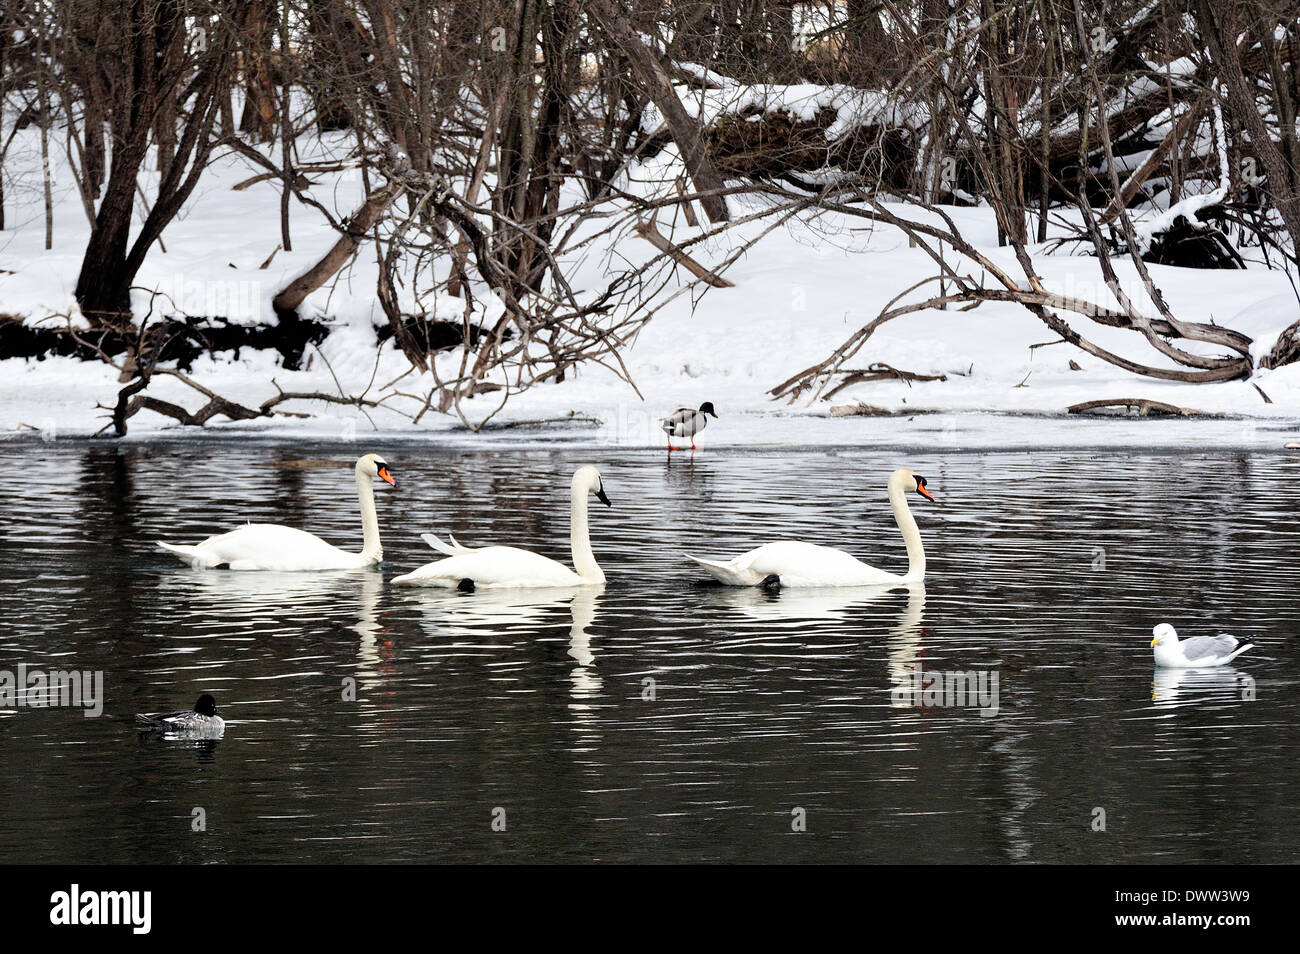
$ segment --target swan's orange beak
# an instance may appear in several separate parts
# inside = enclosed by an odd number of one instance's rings
[[[918,483],[917,492],[919,493],[924,497],[932,502],[938,503],[924,485]]]
[[[380,478],[390,485],[395,487],[395,481],[387,466],[380,466],[377,472]]]

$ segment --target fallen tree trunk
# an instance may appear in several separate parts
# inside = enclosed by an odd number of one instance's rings
[[[1260,366],[1267,369],[1277,368],[1300,360],[1300,319],[1283,331],[1268,354],[1261,359]]]
[[[1014,302],[1024,307],[1065,341],[1124,370],[1147,377],[1192,383],[1208,383],[1249,377],[1253,369],[1250,338],[1231,329],[1203,323],[1181,321],[1171,314],[1147,274],[1142,277],[1161,317],[1152,319],[1133,307],[1115,277],[1105,254],[1099,256],[1108,283],[1124,309],[1117,311],[1094,302],[1058,295],[1041,287],[1023,245],[1016,248],[1031,288],[1027,289],[989,257],[961,237],[954,222],[942,209],[920,202],[920,206],[943,221],[943,226],[899,217],[868,193],[857,196],[869,209],[823,199],[823,208],[869,218],[899,228],[934,261],[941,271],[901,292],[872,320],[849,337],[825,360],[801,371],[769,390],[772,397],[793,399],[813,387],[815,400],[882,324],[905,315],[960,303],[973,308],[986,301]],[[1075,312],[1103,325],[1139,332],[1153,348],[1184,367],[1162,368],[1126,358],[1085,338],[1062,318],[1059,311]],[[953,263],[936,244],[940,242],[972,263],[1003,287],[994,287],[955,270]],[[1219,346],[1237,353],[1233,356],[1203,356],[1172,345],[1163,336]],[[922,301],[899,305],[901,300],[926,284],[939,281],[942,293]],[[1086,216],[1092,230],[1096,223]]]
[[[891,128],[882,122],[864,122],[830,138],[826,134],[839,119],[838,110],[825,106],[806,118],[778,106],[770,108],[749,104],[733,112],[722,112],[700,130],[706,152],[723,177],[757,179],[785,178],[808,191],[817,191],[823,185],[803,182],[792,174],[839,168],[847,172],[869,169],[883,186],[905,192],[912,183],[920,138],[906,127]],[[642,147],[646,156],[652,156],[675,139],[670,130],[661,130],[649,136]]]
[[[914,381],[923,382],[944,382],[948,379],[946,374],[926,374],[898,369],[884,362],[875,362],[865,369],[841,369],[837,372],[845,376],[834,388],[825,393],[824,397],[828,400],[844,389],[853,385],[883,380],[898,380],[909,384]]]
[[[879,417],[886,416],[893,416],[895,412],[879,407],[859,402],[857,404],[832,406],[829,410],[829,416],[836,418],[859,416]]]
[[[222,318],[170,318],[151,325],[143,341],[138,341],[137,331],[102,328],[87,330],[26,325],[19,317],[0,315],[0,360],[15,358],[42,360],[51,356],[73,357],[85,361],[98,361],[127,354],[140,345],[148,355],[158,350],[152,361],[173,363],[182,371],[189,371],[198,357],[226,354],[237,360],[243,349],[270,350],[280,353],[282,366],[287,370],[298,370],[308,346],[322,342],[330,330],[325,324],[310,320],[270,325],[235,325]]]
[[[1129,410],[1136,410],[1138,416],[1195,416],[1204,415],[1202,411],[1178,406],[1150,399],[1138,398],[1120,398],[1085,401],[1068,407],[1067,411],[1071,414],[1104,414],[1109,409],[1123,408],[1126,414]]]
[[[322,286],[355,255],[362,240],[402,190],[399,183],[390,183],[369,195],[363,204],[345,225],[344,232],[322,259],[306,272],[291,282],[272,299],[272,307],[281,319],[297,320],[297,309],[307,296]]]
[[[272,379],[278,393],[253,408],[225,398],[182,373],[146,366],[121,390],[112,410],[111,421],[101,431],[112,428],[116,436],[123,437],[127,432],[127,421],[141,410],[150,410],[173,419],[185,426],[202,427],[211,419],[220,415],[232,421],[251,420],[279,415],[303,418],[311,416],[305,413],[278,410],[279,405],[288,401],[311,401],[355,407],[362,410],[380,407],[384,402],[362,396],[336,395],[320,392],[286,392]],[[209,399],[194,413],[179,404],[138,393],[147,387],[155,373],[171,375]]]
[[[1223,233],[1212,225],[1191,221],[1187,216],[1178,216],[1166,230],[1154,233],[1150,246],[1141,256],[1143,260],[1150,263],[1189,268],[1210,269],[1245,269],[1245,262]],[[1201,210],[1212,213],[1213,209]]]
[[[1099,224],[1107,225],[1132,203],[1140,188],[1156,170],[1164,165],[1166,159],[1173,151],[1175,147],[1188,133],[1199,117],[1203,107],[1203,101],[1197,100],[1187,107],[1177,122],[1161,142],[1128,178],[1123,185],[1120,195],[1115,197],[1099,217]]]

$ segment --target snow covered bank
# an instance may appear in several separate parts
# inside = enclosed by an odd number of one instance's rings
[[[463,443],[571,440],[626,447],[659,447],[658,417],[680,406],[713,401],[722,415],[701,438],[704,446],[804,445],[1123,446],[1271,447],[1300,436],[1300,365],[1259,372],[1250,380],[1193,386],[1139,378],[1064,344],[1032,314],[1015,304],[986,304],[972,311],[924,311],[883,325],[853,364],[877,363],[946,380],[925,382],[880,381],[848,387],[828,401],[773,402],[767,391],[822,358],[903,290],[933,274],[934,264],[897,229],[827,212],[790,219],[752,245],[725,273],[735,287],[681,294],[662,309],[623,354],[641,397],[609,370],[587,364],[563,381],[512,395],[485,433],[471,434],[457,417],[432,410],[412,422],[434,384],[433,375],[416,376],[390,341],[376,355],[375,334],[384,319],[374,297],[376,264],[367,249],[333,283],[309,297],[302,313],[327,321],[333,329],[303,371],[287,372],[267,353],[243,352],[237,360],[198,360],[191,376],[222,396],[255,407],[282,389],[382,396],[387,406],[368,410],[305,402],[282,407],[313,416],[210,424],[204,430],[320,438],[427,435]],[[268,182],[233,192],[232,187],[257,171],[240,157],[226,156],[209,170],[182,217],[165,232],[166,252],[154,249],[138,278],[137,313],[147,314],[151,288],[162,291],[155,313],[198,310],[243,322],[271,321],[270,297],[320,256],[337,236],[313,211],[293,208],[294,248],[259,268],[278,243],[277,188]],[[36,190],[0,239],[0,310],[34,322],[58,313],[78,319],[72,292],[88,225],[70,184],[57,194],[54,250],[45,252]],[[0,434],[86,436],[100,429],[121,385],[114,368],[62,358],[0,361]],[[1296,297],[1283,274],[1256,267],[1243,271],[1200,271],[1151,266],[1154,277],[1179,318],[1227,325],[1255,338],[1256,359],[1297,316]],[[1108,398],[1148,398],[1224,416],[1177,420],[1097,421],[1065,416],[1070,404]],[[1110,305],[1093,258],[1041,254],[1035,260],[1050,290]],[[1015,265],[1008,251],[996,247],[992,214],[979,208],[949,210],[964,235],[999,264]],[[693,247],[691,253],[712,268],[772,226],[760,218]],[[362,199],[360,177],[346,173],[321,176],[312,194],[344,215]],[[675,179],[671,148],[652,163],[633,169],[627,181],[650,195]],[[1144,346],[1133,332],[1090,325],[1089,338],[1122,354]],[[170,419],[144,410],[130,421],[131,438],[180,432]],[[199,395],[174,379],[156,377],[148,392],[194,408]],[[574,286],[599,287],[610,259],[593,256],[575,264]],[[646,260],[657,251],[633,235],[615,238],[609,256]],[[467,401],[464,413],[477,424],[502,403],[498,392]],[[831,418],[830,407],[861,402],[897,416]],[[1132,268],[1117,261],[1121,281],[1148,314],[1155,314]],[[660,220],[658,226],[678,243],[697,232],[682,221]],[[448,353],[437,360],[439,377],[453,376],[461,357]],[[759,210],[763,199],[732,199],[737,215]],[[325,140],[318,158],[344,154],[345,142]],[[439,299],[436,309],[459,314],[459,299]],[[544,432],[518,425],[547,420]],[[600,423],[564,423],[574,415]]]

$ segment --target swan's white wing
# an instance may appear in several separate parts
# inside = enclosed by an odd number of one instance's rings
[[[470,548],[462,546],[449,532],[448,537],[449,543],[443,543],[438,537],[431,533],[422,533],[421,538],[433,549],[448,556],[455,556],[475,552],[476,548]]]
[[[286,526],[265,524],[249,524],[232,531],[211,537],[196,546],[158,544],[194,567],[227,567],[233,570],[272,570],[291,571],[359,568],[365,565],[360,555],[334,547],[313,534]]]
[[[425,565],[410,573],[394,578],[392,582],[397,585],[418,585],[454,588],[464,580],[471,580],[476,587],[537,587],[582,585],[589,582],[564,565],[533,552],[511,547],[494,546],[471,550]]]
[[[160,541],[156,541],[157,546],[167,552],[171,553],[187,564],[195,568],[206,568],[216,565],[217,561],[214,554],[205,552],[197,546],[173,544]]]
[[[699,558],[686,553],[687,558],[699,565],[713,578],[724,584],[734,586],[755,586],[762,582],[763,577],[758,577],[743,563],[747,554],[730,561],[715,561]]]
[[[1178,644],[1186,659],[1194,662],[1200,660],[1206,661],[1228,656],[1239,645],[1239,639],[1226,634],[1217,636],[1196,636],[1181,640]]]

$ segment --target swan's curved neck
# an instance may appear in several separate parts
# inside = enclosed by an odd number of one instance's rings
[[[906,497],[906,492],[901,483],[890,482],[889,496],[896,523],[902,533],[906,547],[909,563],[908,572],[904,578],[904,582],[918,582],[924,579],[926,568],[926,559],[918,526],[910,510]]]
[[[590,544],[588,516],[588,493],[586,488],[575,484],[571,490],[571,551],[575,570],[577,574],[587,580],[598,583],[605,583],[605,575],[598,565]]]
[[[375,562],[381,561],[383,556],[373,490],[373,479],[358,470],[356,474],[356,483],[363,528],[363,549],[361,555],[363,560]]]

